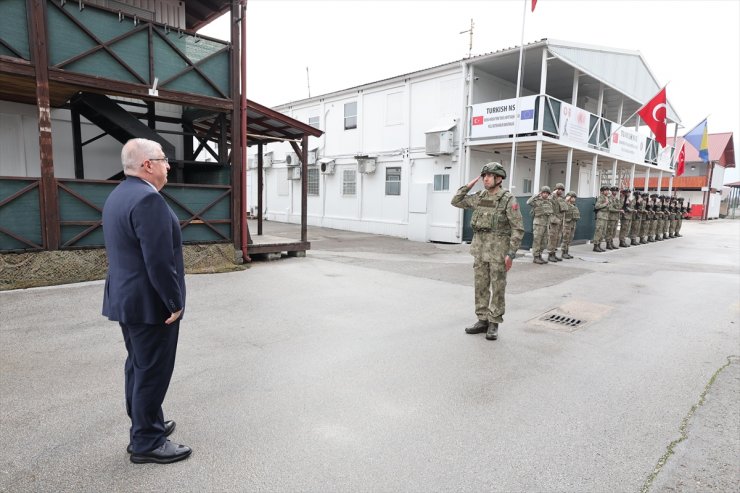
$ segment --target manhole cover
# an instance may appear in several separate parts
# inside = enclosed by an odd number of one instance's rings
[[[579,330],[603,317],[614,308],[610,306],[597,304],[584,301],[575,300],[558,307],[550,310],[532,319],[527,322],[531,325],[568,332],[572,332]]]

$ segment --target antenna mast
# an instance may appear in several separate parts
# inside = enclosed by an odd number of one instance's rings
[[[311,97],[310,88],[309,68],[308,66],[306,67],[307,79],[308,96],[309,98]]]
[[[472,54],[473,35],[474,27],[474,23],[472,18],[471,17],[470,24],[470,29],[465,31],[460,32],[459,34],[462,34],[469,33],[469,50],[468,57],[466,58],[471,58]]]

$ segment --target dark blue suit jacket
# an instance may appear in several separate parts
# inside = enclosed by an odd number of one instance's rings
[[[109,266],[106,280],[102,314],[110,319],[127,324],[163,324],[170,314],[185,307],[184,267],[180,224],[177,218],[162,196],[145,181],[136,177],[128,177],[113,190],[106,201],[103,210],[103,231]]]

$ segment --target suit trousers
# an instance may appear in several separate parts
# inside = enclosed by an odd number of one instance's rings
[[[505,304],[506,272],[504,264],[495,262],[485,262],[475,258],[474,263],[475,313],[479,320],[487,320],[494,323],[502,323],[505,310]]]
[[[125,324],[119,322],[128,354],[124,367],[126,408],[131,421],[130,442],[134,453],[145,453],[162,445],[166,439],[164,433],[164,415],[161,407],[169,385],[174,368],[180,320],[169,325]]]

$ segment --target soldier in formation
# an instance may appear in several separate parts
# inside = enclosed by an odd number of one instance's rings
[[[533,238],[532,251],[535,264],[545,264],[548,262],[542,258],[542,253],[546,246],[548,239],[548,228],[550,224],[550,218],[554,212],[553,203],[550,199],[551,189],[547,185],[540,188],[540,193],[528,199],[527,204],[531,207],[530,212],[533,218]]]
[[[604,252],[607,250],[601,249],[601,242],[606,240],[606,231],[609,214],[609,207],[611,203],[610,199],[609,186],[602,186],[600,189],[600,194],[596,201],[594,208],[596,219],[593,241],[594,246],[593,251],[596,252]]]
[[[631,227],[633,219],[634,209],[634,200],[630,198],[631,190],[629,189],[623,189],[621,192],[621,214],[619,232],[619,247],[629,247],[627,240],[631,231]]]
[[[580,218],[580,212],[577,206],[575,205],[577,196],[575,192],[571,191],[566,194],[565,202],[566,202],[568,208],[564,214],[562,247],[562,259],[571,259],[574,257],[569,254],[569,247],[574,237],[577,223]]]
[[[550,217],[549,231],[548,248],[549,252],[548,259],[549,262],[557,262],[562,261],[562,258],[558,258],[556,254],[561,238],[565,213],[568,209],[564,196],[565,186],[561,183],[557,183],[555,187],[555,191],[551,198],[553,213]]]
[[[608,196],[609,200],[607,224],[606,237],[606,249],[610,250],[620,248],[613,244],[616,234],[616,229],[622,210],[620,201],[618,196],[619,192],[619,188],[615,186],[610,188],[611,194]]]
[[[645,214],[643,198],[641,192],[634,192],[633,205],[633,211],[632,222],[629,235],[630,241],[630,245],[633,246],[640,244],[640,233],[642,225],[642,221]]]
[[[470,249],[474,259],[475,312],[478,320],[464,331],[469,334],[486,333],[486,340],[496,340],[498,336],[498,328],[505,312],[505,298],[506,274],[511,267],[524,235],[524,228],[520,208],[514,196],[502,187],[502,183],[506,176],[506,171],[500,163],[490,162],[483,166],[480,175],[459,189],[450,203],[455,207],[473,209],[471,224],[474,234]],[[481,178],[485,189],[475,194],[467,194]]]

